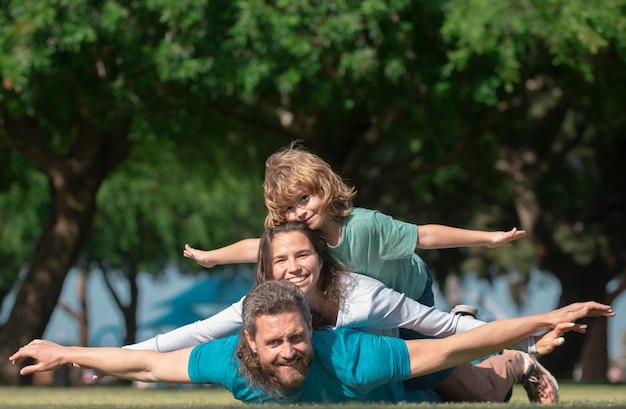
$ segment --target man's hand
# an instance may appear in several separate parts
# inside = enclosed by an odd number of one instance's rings
[[[549,313],[550,321],[552,324],[551,328],[556,328],[556,324],[568,322],[573,323],[577,320],[586,317],[613,317],[615,314],[610,306],[593,301],[589,301],[587,302],[578,302],[560,308]]]
[[[40,340],[34,340],[22,347],[15,353],[8,358],[14,365],[23,363],[26,359],[31,358],[36,362],[24,367],[20,370],[20,375],[28,375],[33,373],[53,370],[68,363],[64,361],[64,354],[68,348],[48,341]]]
[[[588,302],[577,302],[547,313],[552,330],[536,338],[536,345],[537,353],[543,355],[551,353],[557,347],[563,344],[565,340],[563,336],[566,332],[573,331],[584,334],[587,328],[586,324],[576,323],[576,320],[587,317],[612,317],[616,315],[612,310],[611,306],[591,301]]]

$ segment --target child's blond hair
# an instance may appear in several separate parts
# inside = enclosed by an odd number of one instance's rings
[[[295,141],[288,146],[271,155],[266,161],[265,170],[265,178],[263,183],[265,204],[268,212],[265,222],[265,228],[272,228],[285,222],[285,211],[287,206],[293,203],[301,192],[319,195],[322,199],[322,209],[331,219],[340,222],[350,213],[354,197],[356,193],[354,187],[348,185],[332,169],[329,164],[316,155],[302,147],[299,141]]]

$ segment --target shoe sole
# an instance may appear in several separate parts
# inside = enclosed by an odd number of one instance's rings
[[[559,403],[560,398],[559,389],[559,385],[555,377],[542,365],[541,365],[535,357],[531,355],[532,360],[533,360],[535,365],[541,370],[542,374],[548,376],[552,383],[555,387],[555,402],[553,403]]]

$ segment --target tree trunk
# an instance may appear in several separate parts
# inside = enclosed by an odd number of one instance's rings
[[[85,266],[81,266],[79,269],[79,273],[76,285],[77,297],[79,304],[78,309],[74,310],[62,300],[58,300],[58,306],[61,308],[75,320],[79,330],[79,337],[76,346],[88,346],[88,337],[89,333],[87,299],[87,283],[89,275],[89,269]],[[72,368],[70,371],[69,385],[77,385],[82,384],[82,369]]]
[[[52,137],[46,133],[34,117],[26,116],[15,118],[5,111],[3,117],[6,132],[3,136],[12,149],[16,149],[48,177],[51,197],[50,217],[36,245],[28,271],[18,292],[8,320],[0,330],[0,356],[7,357],[33,338],[41,338],[56,305],[67,273],[74,263],[91,227],[95,211],[97,190],[108,173],[126,158],[132,146],[127,137],[129,121],[120,118],[118,130],[104,131],[85,118],[79,118],[75,124],[76,131],[72,146],[65,154],[56,153],[47,143]],[[14,385],[20,383],[19,369],[5,359],[0,361],[0,383]]]
[[[111,278],[112,274],[100,262],[100,268],[107,288],[112,297],[114,302],[118,307],[124,318],[124,323],[126,332],[125,337],[125,344],[132,344],[136,342],[138,295],[139,294],[137,281],[138,277],[138,272],[137,265],[132,262],[133,258],[130,254],[128,258],[129,262],[126,270],[122,276],[128,283],[129,293],[129,300],[126,305],[122,302],[122,298],[116,291],[111,282]]]
[[[588,320],[589,325],[584,340],[581,357],[582,366],[581,381],[590,382],[605,382],[609,379],[607,378],[608,370],[608,337],[607,318],[593,318]]]
[[[88,312],[89,314],[87,299],[87,287],[90,270],[86,267],[82,267],[80,270],[77,286],[77,295],[79,302],[79,309],[77,312],[77,323],[79,327],[79,335],[78,346],[89,346],[89,325]],[[83,369],[73,368],[70,379],[72,385],[81,385],[83,382]]]
[[[122,301],[122,299],[115,289],[111,282],[111,274],[106,270],[101,262],[100,266],[106,286],[114,301],[122,313],[126,332],[125,337],[125,345],[136,343],[138,294],[139,294],[137,282],[138,276],[137,264],[132,261],[133,257],[129,255],[128,259],[129,261],[127,269],[122,276],[128,283],[130,295],[128,304],[125,305]],[[118,379],[115,384],[131,384],[131,381]]]
[[[507,161],[500,164],[501,170],[511,175],[514,188],[516,209],[521,223],[533,244],[539,261],[539,267],[554,274],[561,284],[562,290],[559,302],[559,307],[575,302],[590,300],[606,303],[607,297],[605,289],[611,274],[606,274],[608,267],[600,257],[585,265],[581,265],[575,261],[573,255],[563,251],[554,238],[554,230],[544,216],[542,207],[535,193],[541,182],[541,172],[530,172],[524,158],[524,152],[510,151]],[[606,380],[606,370],[608,365],[607,330],[606,320],[589,319],[588,334],[567,333],[565,344],[541,359],[543,364],[558,378],[571,379],[577,366],[582,367],[582,380]]]
[[[6,357],[33,339],[41,337],[56,305],[67,273],[74,263],[78,252],[90,228],[94,212],[96,191],[100,183],[82,183],[78,180],[73,181],[68,178],[62,178],[52,185],[53,207],[52,216],[38,242],[33,255],[32,262],[21,287],[18,292],[9,318],[0,331],[0,356]],[[18,369],[4,360],[0,364],[2,368],[0,374],[2,383],[15,385],[20,382]]]
[[[88,315],[87,292],[87,286],[90,270],[86,268],[81,268],[77,288],[79,303],[78,319],[79,331],[79,337],[78,346],[89,346],[89,324]]]
[[[136,342],[137,335],[137,318],[138,296],[137,273],[129,275],[130,297],[129,303],[126,308],[123,309],[126,331],[126,344],[132,344]]]

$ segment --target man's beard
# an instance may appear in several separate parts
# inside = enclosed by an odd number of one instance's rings
[[[295,388],[303,382],[307,375],[313,358],[313,353],[312,350],[310,355],[306,355],[298,352],[298,369],[294,368],[289,369],[278,367],[272,364],[262,366],[262,370],[282,388],[287,389]]]

